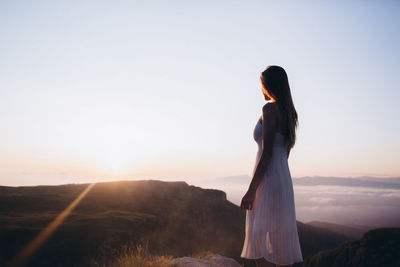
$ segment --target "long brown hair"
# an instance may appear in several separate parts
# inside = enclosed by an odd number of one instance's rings
[[[274,98],[280,109],[285,127],[285,134],[287,142],[287,146],[289,150],[294,146],[296,139],[296,129],[298,125],[298,119],[296,110],[294,106],[292,98],[289,84],[288,79],[286,72],[282,67],[274,65],[270,65],[263,71],[260,78],[263,86],[268,93],[270,95]]]

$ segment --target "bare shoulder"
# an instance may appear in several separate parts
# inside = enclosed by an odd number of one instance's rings
[[[277,116],[279,111],[278,110],[279,108],[276,103],[272,102],[269,102],[265,104],[262,109],[263,110],[263,114],[271,116]]]
[[[279,109],[278,111],[279,108],[276,103],[272,102],[267,102],[263,107],[263,116],[262,114],[263,128],[264,136],[269,136],[268,139],[270,140],[274,140],[272,139],[274,138],[269,135],[273,135],[276,131],[278,125]]]

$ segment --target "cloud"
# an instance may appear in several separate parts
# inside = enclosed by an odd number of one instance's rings
[[[315,202],[319,204],[324,204],[329,203],[335,200],[336,199],[324,197],[314,197],[310,198],[310,200],[311,202]]]
[[[382,226],[400,226],[400,189],[397,183],[399,178],[375,178],[371,177],[353,178],[342,178],[328,177],[327,181],[323,181],[324,177],[312,177],[312,179],[306,178],[307,183],[299,183],[295,182],[298,178],[294,178],[294,187],[296,210],[296,216],[298,220],[306,222],[316,220],[325,221],[343,224],[354,224],[379,227]],[[202,187],[215,188],[226,191],[228,200],[238,205],[242,197],[246,191],[250,182],[250,178],[243,175],[235,177],[226,177],[213,179],[211,184],[203,183]]]

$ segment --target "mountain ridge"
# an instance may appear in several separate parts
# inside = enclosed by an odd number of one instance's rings
[[[116,252],[122,244],[148,244],[149,251],[156,255],[170,255],[177,257],[189,255],[206,249],[215,253],[230,257],[243,263],[245,261],[239,257],[244,239],[245,213],[236,205],[226,199],[226,193],[216,189],[205,189],[179,181],[168,182],[150,179],[148,180],[105,182],[96,183],[48,241],[31,260],[31,264],[46,266],[53,265],[84,266],[92,261],[106,262],[114,258]],[[35,236],[74,200],[89,184],[67,184],[63,185],[16,187],[0,187],[0,264],[7,262],[30,240]],[[350,238],[331,231],[298,222],[299,235],[304,257],[310,256],[323,249],[333,248]],[[71,256],[64,257],[65,253]]]

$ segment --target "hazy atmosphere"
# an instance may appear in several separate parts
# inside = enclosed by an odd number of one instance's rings
[[[0,32],[3,37],[0,43],[0,128],[0,185],[56,184],[124,179],[161,179],[201,181],[209,178],[251,174],[257,149],[251,133],[265,101],[262,97],[259,76],[268,64],[282,65],[287,71],[295,105],[299,115],[298,141],[290,157],[292,177],[320,175],[344,177],[367,176],[387,177],[400,175],[400,126],[398,113],[399,55],[399,3],[387,0],[385,4],[370,1],[336,2],[313,2],[303,5],[269,1],[207,1],[198,2],[178,1],[142,2],[74,1],[62,2],[34,1],[1,1],[0,6]]]
[[[400,226],[400,177],[396,178],[386,178],[364,177],[351,178],[321,177],[315,176],[296,178],[293,180],[296,204],[296,215],[297,219],[304,222],[319,221],[327,221],[341,224],[367,228],[373,227],[394,226]],[[228,200],[238,205],[240,201],[247,189],[250,182],[250,177],[246,175],[241,176],[221,177],[197,182],[200,186],[208,188],[217,188],[226,192]]]
[[[297,267],[398,266],[400,262],[400,90],[400,1],[240,1],[236,0],[204,1],[61,1],[6,1],[0,1],[0,211],[0,266],[38,266],[183,267],[187,266],[234,267],[289,266]],[[297,110],[299,127],[294,133]]]

